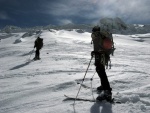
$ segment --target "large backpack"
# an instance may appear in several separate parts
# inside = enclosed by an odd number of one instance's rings
[[[115,50],[114,45],[112,34],[106,31],[100,31],[100,32],[102,39],[102,46],[104,50],[108,55],[112,54],[113,56],[114,48]]]
[[[103,63],[106,67],[107,69],[108,67],[109,61],[110,63],[110,69],[111,67],[110,53],[111,54],[113,55],[115,48],[114,49],[114,44],[112,34],[107,31],[103,30],[100,31],[100,28],[101,27],[97,26],[93,28],[92,31],[95,32],[99,31],[100,32],[100,36],[98,36],[102,39],[100,41],[102,42],[98,44],[100,44],[99,47],[100,47],[102,52],[105,53],[105,58],[103,59]]]

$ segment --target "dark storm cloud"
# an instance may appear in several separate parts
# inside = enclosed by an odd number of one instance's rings
[[[84,23],[90,24],[91,23],[98,23],[99,19],[105,17],[118,17],[122,18],[125,22],[130,23],[150,24],[150,0],[129,0],[131,1],[123,0],[0,0],[0,21],[1,21],[0,25],[2,26],[8,24],[12,24],[22,26],[27,26],[44,25],[53,24],[55,25],[71,23],[79,24]]]
[[[95,23],[98,22],[99,19],[103,17],[118,17],[122,18],[125,22],[132,23],[150,23],[150,0],[129,0],[131,1],[123,0],[72,0],[74,1],[68,0],[57,0],[57,2],[52,2],[54,3],[47,2],[49,3],[45,4],[45,9],[46,9],[44,13],[49,14],[55,16],[61,17],[65,17],[65,16],[69,18],[70,17],[81,18],[87,21],[91,21],[91,23]]]

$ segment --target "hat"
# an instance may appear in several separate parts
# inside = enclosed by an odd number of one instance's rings
[[[99,26],[95,26],[94,28],[93,26],[92,32],[100,31],[100,27]]]

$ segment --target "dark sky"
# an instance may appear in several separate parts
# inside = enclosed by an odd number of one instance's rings
[[[0,0],[0,27],[3,27],[7,25],[13,25],[23,27],[27,27],[45,25],[53,24],[54,25],[61,25],[70,23],[79,24],[94,24],[98,23],[101,18],[106,17],[110,17],[112,18],[119,17],[124,21],[127,23],[137,24],[150,24],[150,0]]]

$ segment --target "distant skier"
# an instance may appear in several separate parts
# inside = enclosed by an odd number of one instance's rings
[[[34,48],[36,48],[34,60],[40,60],[40,50],[43,46],[43,39],[39,37],[35,40],[34,44]]]
[[[100,92],[101,92],[99,96],[98,95],[97,100],[111,100],[112,98],[112,88],[110,86],[105,70],[105,65],[108,65],[108,60],[110,60],[109,54],[106,53],[106,50],[108,47],[110,51],[112,47],[113,46],[111,41],[103,41],[105,40],[104,36],[104,32],[103,34],[101,30],[100,32],[100,28],[99,26],[95,26],[92,30],[91,38],[92,38],[93,43],[94,51],[91,52],[91,55],[92,57],[95,56],[95,61],[96,71],[99,77],[100,77],[101,85],[102,86],[97,87],[97,91]]]

